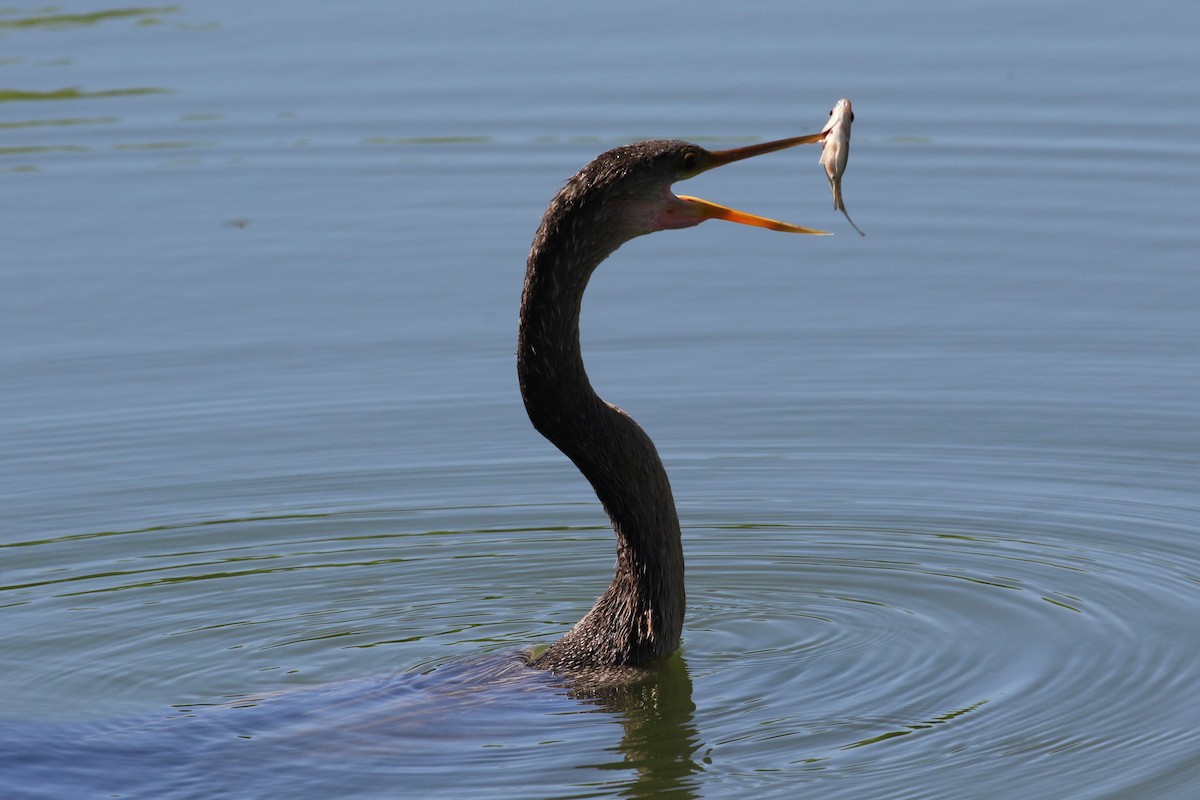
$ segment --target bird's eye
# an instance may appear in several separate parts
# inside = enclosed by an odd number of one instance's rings
[[[696,168],[698,159],[697,154],[693,151],[686,151],[682,156],[682,165],[685,171],[690,171]]]
[[[852,111],[849,118],[852,123],[854,120],[854,115]]]

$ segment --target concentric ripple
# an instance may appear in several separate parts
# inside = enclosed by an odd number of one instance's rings
[[[757,773],[780,772],[819,778],[825,790],[860,785],[865,775],[901,796],[954,797],[954,786],[981,786],[982,796],[1070,796],[1082,786],[1134,785],[1185,757],[1198,739],[1186,719],[1200,719],[1200,702],[1184,687],[1198,675],[1194,656],[1199,608],[1196,563],[1084,540],[1071,528],[1006,533],[960,519],[955,525],[902,530],[876,521],[868,526],[747,528],[708,532],[691,551],[691,619],[686,652],[709,654],[702,665],[691,657],[709,750],[706,754],[719,778],[740,785]],[[731,560],[724,539],[738,536],[737,557]],[[1046,759],[1048,771],[1027,768],[1030,759]],[[1136,758],[1117,766],[1117,752]]]
[[[594,505],[407,509],[201,521],[143,530],[73,535],[11,546],[1,601],[16,629],[23,615],[58,624],[24,629],[27,659],[9,661],[12,669],[56,690],[14,699],[1,727],[10,777],[37,771],[35,784],[74,791],[111,785],[116,764],[146,779],[168,745],[198,754],[152,786],[164,798],[213,787],[210,764],[225,763],[246,782],[257,772],[239,767],[237,741],[253,741],[253,763],[311,775],[315,786],[399,781],[440,797],[447,769],[515,764],[550,797],[575,796],[584,784],[601,793],[644,791],[779,796],[806,786],[826,796],[949,797],[968,784],[982,797],[1090,797],[1173,789],[1194,770],[1200,702],[1195,693],[1200,564],[1170,543],[1186,541],[1186,512],[1097,502],[1016,530],[1005,516],[859,514],[794,523],[703,524],[685,527],[690,609],[681,656],[661,678],[626,695],[580,691],[524,669],[518,651],[560,636],[603,588],[612,556],[611,531],[582,523],[599,515]],[[312,758],[317,746],[343,759]],[[55,757],[75,766],[59,775]]]

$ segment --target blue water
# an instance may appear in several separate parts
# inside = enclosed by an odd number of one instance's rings
[[[7,797],[786,797],[1191,798],[1200,779],[1196,647],[1200,632],[1200,250],[1199,11],[1190,4],[1058,6],[1035,3],[674,6],[620,3],[601,6],[210,3],[197,6],[8,5],[0,14],[0,570],[0,795]],[[541,212],[561,182],[600,151],[639,138],[673,136],[716,149],[815,131],[841,96],[857,113],[844,197],[864,239],[834,209],[813,146],[761,157],[680,184],[679,191],[838,234],[798,238],[719,222],[629,242],[595,274],[584,308],[583,347],[593,386],[634,415],[657,442],[678,500],[688,562],[688,616],[682,650],[650,684],[598,693],[522,669],[515,654],[559,637],[602,591],[612,568],[612,534],[585,480],[527,424],[512,358],[524,260]]]

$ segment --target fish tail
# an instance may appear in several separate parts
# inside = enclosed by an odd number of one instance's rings
[[[844,203],[839,210],[843,213],[849,223],[856,232],[859,233],[860,237],[865,237],[865,232],[860,229],[854,222],[849,215],[845,208]]]

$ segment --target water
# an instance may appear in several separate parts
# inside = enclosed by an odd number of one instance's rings
[[[1197,22],[1193,5],[863,4],[788,10],[757,3],[705,8],[611,3],[591,11],[554,5],[214,4],[146,8],[10,5],[0,15],[0,420],[0,698],[0,784],[6,797],[787,797],[1192,798],[1200,776],[1197,645],[1200,615],[1200,318]],[[649,685],[594,692],[521,669],[513,654],[552,641],[590,606],[612,568],[611,534],[584,480],[527,425],[514,382],[515,317],[525,253],[544,204],[567,176],[601,150],[636,138],[670,135],[718,148],[814,131],[839,96],[852,97],[857,117],[844,194],[864,240],[833,210],[814,147],[767,156],[688,182],[686,192],[839,234],[804,239],[719,223],[632,241],[595,275],[584,314],[584,350],[595,387],[631,412],[657,440],[679,501],[688,561],[689,615],[682,650]]]

